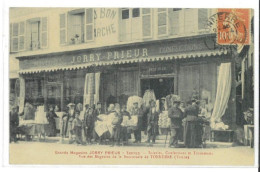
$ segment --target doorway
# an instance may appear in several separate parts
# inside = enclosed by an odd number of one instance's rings
[[[47,84],[46,89],[47,92],[46,103],[47,106],[52,105],[57,105],[59,107],[59,111],[61,111],[63,106],[62,105],[63,89],[61,84]]]
[[[159,77],[157,78],[147,78],[141,79],[141,96],[143,96],[146,90],[149,89],[154,90],[154,92],[157,100],[158,99],[162,99],[160,98],[165,97],[170,94],[174,94],[174,77],[162,78],[164,77],[160,78]]]

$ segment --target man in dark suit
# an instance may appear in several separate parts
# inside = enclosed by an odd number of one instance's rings
[[[178,137],[180,133],[180,130],[182,126],[183,113],[182,112],[179,108],[180,101],[174,101],[173,103],[173,107],[169,109],[168,114],[168,116],[171,120],[170,130],[171,132],[171,136],[169,144],[169,147],[178,147]]]
[[[134,135],[135,139],[134,143],[141,143],[141,134],[142,120],[142,116],[143,114],[141,110],[138,106],[138,102],[134,102],[133,104],[133,108],[131,112],[131,116],[137,116],[138,118],[138,120],[136,128],[134,130]]]
[[[86,137],[87,144],[91,144],[91,140],[93,136],[93,133],[95,120],[93,107],[88,107],[88,108],[85,113],[84,116],[84,124],[85,130],[84,128],[85,133],[85,137]]]
[[[18,110],[18,106],[14,106],[11,108],[10,115],[10,144],[12,141],[17,142],[17,138],[16,136],[17,132],[17,128],[19,125],[19,119]]]
[[[151,143],[150,142],[151,139],[154,144],[155,142],[156,136],[158,133],[158,122],[159,114],[160,113],[156,112],[156,108],[155,106],[156,104],[154,100],[151,100],[150,103],[150,109],[147,115],[147,130],[148,136],[147,143]]]

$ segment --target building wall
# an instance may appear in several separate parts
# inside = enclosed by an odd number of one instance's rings
[[[68,51],[91,48],[114,45],[126,44],[136,42],[142,42],[154,40],[160,40],[178,37],[189,36],[207,33],[204,26],[209,16],[214,13],[212,10],[200,9],[158,9],[139,9],[139,14],[136,9],[129,9],[129,15],[127,19],[123,11],[126,9],[112,8],[100,8],[92,9],[92,13],[84,9],[62,8],[39,8],[38,10],[34,8],[10,8],[10,32],[14,34],[14,23],[22,23],[25,25],[19,25],[19,29],[24,27],[24,34],[19,31],[18,42],[21,42],[20,37],[24,36],[24,48],[14,52],[11,46],[11,57],[36,55]],[[70,32],[71,31],[75,32],[75,27],[70,25],[75,25],[80,22],[80,16],[81,12],[86,13],[83,23],[80,23],[86,28],[91,27],[91,21],[88,25],[87,20],[95,19],[93,24],[94,28],[93,31],[96,36],[91,40],[84,40],[84,43],[70,43],[73,36]],[[47,37],[47,44],[46,42],[38,48],[33,49],[29,46],[32,38],[30,22],[34,22],[34,20],[38,20],[40,23],[39,36],[40,34],[40,42]],[[64,29],[67,32],[67,37],[65,43],[61,43],[60,37],[65,31],[63,32],[60,24],[60,15],[65,13],[66,23]],[[85,31],[85,35],[81,36],[86,38],[88,31]],[[11,36],[11,45],[13,40]],[[90,15],[90,19],[86,17]],[[42,25],[44,21],[44,26]]]

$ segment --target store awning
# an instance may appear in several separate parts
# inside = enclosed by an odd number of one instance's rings
[[[228,52],[227,50],[217,50],[213,51],[209,51],[197,52],[178,54],[164,56],[150,57],[141,58],[129,59],[125,59],[114,61],[104,61],[89,63],[80,64],[67,66],[56,66],[41,68],[35,68],[20,70],[19,73],[20,74],[39,73],[42,72],[51,72],[61,70],[71,70],[82,69],[87,68],[93,66],[103,66],[121,64],[135,63],[142,62],[149,62],[160,61],[178,59],[189,59],[203,57],[210,57],[219,56],[225,54],[229,53]]]

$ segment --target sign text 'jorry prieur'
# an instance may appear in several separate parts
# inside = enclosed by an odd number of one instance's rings
[[[72,56],[71,64],[78,63],[84,63],[91,62],[104,61],[115,60],[126,59],[142,57],[148,57],[148,52],[147,48],[144,48],[140,49],[133,49],[117,51],[110,51],[102,53],[95,53],[85,54],[74,56]]]

